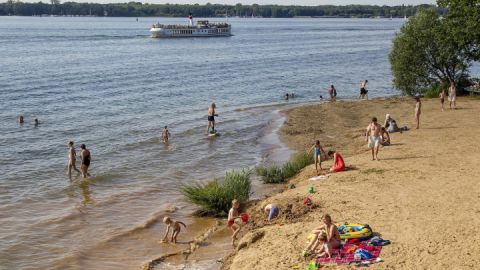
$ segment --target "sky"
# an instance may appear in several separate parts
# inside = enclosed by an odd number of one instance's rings
[[[289,5],[303,5],[307,6],[328,5],[347,5],[352,4],[375,5],[384,5],[393,6],[405,4],[406,5],[431,4],[435,4],[437,0],[70,0],[68,1],[81,2],[110,3],[123,3],[131,1],[147,3],[152,3],[163,4],[168,3],[177,4],[205,4],[209,2],[213,4],[226,4],[233,5],[240,3],[247,5],[254,4],[264,5],[266,4]],[[63,0],[60,2],[64,2],[68,0]],[[32,0],[28,1],[32,3]]]

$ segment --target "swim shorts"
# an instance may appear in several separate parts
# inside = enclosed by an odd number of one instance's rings
[[[210,121],[214,122],[215,120],[214,121],[214,116],[208,116],[208,121]]]
[[[227,227],[231,227],[234,223],[234,220],[228,220],[227,223]]]
[[[448,99],[451,103],[452,102],[456,101],[456,95],[452,96],[449,96]]]
[[[380,143],[380,137],[378,136],[369,136],[368,139],[368,147],[371,148],[378,147]]]
[[[368,90],[364,89],[366,88],[361,88],[360,90],[360,94],[367,94]]]

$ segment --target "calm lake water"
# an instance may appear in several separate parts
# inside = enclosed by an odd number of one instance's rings
[[[230,19],[234,36],[226,38],[186,39],[150,39],[148,31],[153,22],[187,23],[184,18],[138,18],[98,18],[0,17],[0,269],[133,269],[167,251],[169,247],[157,243],[164,229],[159,220],[167,210],[177,209],[170,215],[187,223],[187,231],[180,234],[179,239],[191,238],[213,220],[189,217],[196,208],[185,201],[177,189],[181,184],[221,177],[227,170],[251,167],[263,161],[279,143],[267,139],[279,118],[278,111],[286,106],[281,97],[287,92],[295,92],[297,96],[291,103],[319,102],[319,95],[327,96],[327,88],[332,83],[336,85],[340,99],[356,98],[360,81],[368,78],[371,98],[395,94],[391,84],[392,77],[387,57],[391,47],[391,40],[404,21],[380,19]],[[91,177],[88,181],[75,177],[71,180],[66,176],[67,144],[71,140],[76,141],[77,153],[82,142],[92,153]],[[207,108],[211,102],[217,103],[219,137],[209,140],[205,135]],[[164,125],[168,126],[173,137],[167,146],[158,139]],[[22,127],[17,123],[18,115],[25,115],[26,122]],[[42,123],[35,129],[32,124],[35,117]]]

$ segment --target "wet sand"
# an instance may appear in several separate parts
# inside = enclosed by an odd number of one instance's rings
[[[382,147],[379,154],[380,161],[373,161],[362,135],[372,116],[376,116],[382,124],[386,113],[390,113],[400,126],[412,127],[414,123],[414,100],[410,98],[393,98],[365,101],[347,101],[317,105],[309,105],[289,110],[287,120],[281,130],[284,142],[294,149],[302,150],[313,145],[314,139],[319,139],[326,150],[334,148],[344,156],[348,171],[332,175],[328,179],[313,182],[307,179],[315,174],[314,165],[307,167],[291,180],[297,187],[253,203],[246,209],[252,220],[242,228],[238,247],[225,261],[222,269],[290,269],[297,266],[303,270],[305,263],[300,253],[306,246],[307,236],[312,229],[320,224],[322,214],[330,213],[335,222],[367,223],[384,238],[392,241],[391,245],[384,247],[380,256],[384,262],[369,266],[374,269],[477,269],[480,264],[480,234],[476,231],[480,224],[480,187],[477,182],[480,177],[480,145],[478,141],[480,106],[480,100],[473,98],[458,98],[458,110],[441,112],[438,99],[422,100],[421,129],[391,134],[392,146]],[[271,223],[266,223],[262,207],[271,201],[281,206],[280,216]],[[309,186],[313,186],[316,192],[312,196],[314,206],[311,210],[302,205]],[[324,168],[331,167],[332,161],[328,160],[323,163]]]

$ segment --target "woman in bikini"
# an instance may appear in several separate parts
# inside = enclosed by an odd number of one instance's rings
[[[88,173],[88,169],[90,164],[91,158],[90,151],[86,149],[86,148],[85,144],[81,144],[80,149],[81,147],[81,171],[84,179],[91,175]]]
[[[333,249],[337,249],[341,247],[341,243],[340,236],[338,229],[335,224],[332,223],[331,217],[328,213],[323,216],[323,224],[316,228],[312,232],[313,236],[311,241],[307,247],[306,251],[311,252],[309,253],[314,253],[317,247],[320,243],[318,240],[320,235],[325,232],[327,236],[326,247],[331,250]]]

